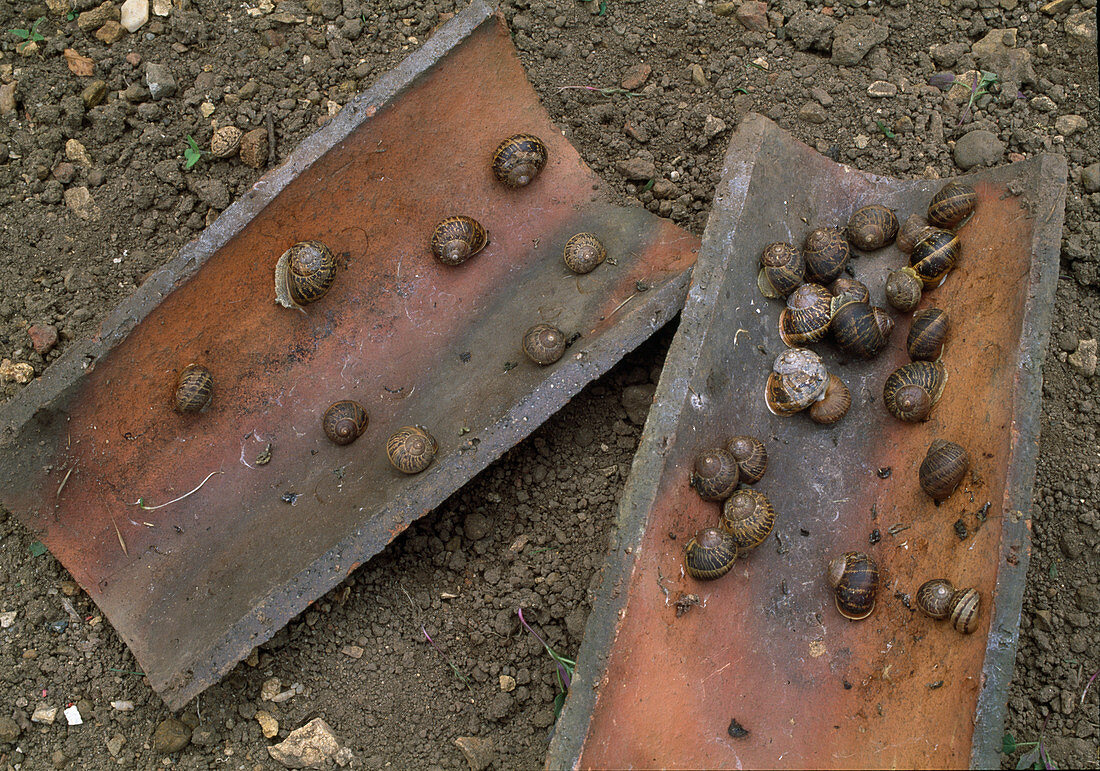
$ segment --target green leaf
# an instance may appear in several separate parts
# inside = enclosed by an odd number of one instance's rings
[[[1058,571],[1056,563],[1051,563],[1049,570],[1049,575],[1051,579],[1057,579],[1058,575]]]
[[[564,704],[566,696],[566,692],[560,692],[555,696],[554,703],[554,711],[555,721],[558,719]]]
[[[34,557],[39,557],[47,552],[47,547],[41,542],[36,541],[30,545],[29,550],[30,554]]]
[[[655,180],[651,178],[647,182],[640,192],[644,193],[650,190],[655,185]]]
[[[599,8],[598,16],[605,16],[607,11],[607,0],[601,0]]]
[[[1005,754],[1013,754],[1016,750],[1016,742],[1014,736],[1010,733],[1006,732],[1002,739],[1002,752]]]
[[[1021,756],[1018,760],[1016,767],[1017,771],[1030,768],[1041,768],[1040,752],[1037,745],[1030,751]]]
[[[31,34],[30,30],[24,29],[9,29],[10,33],[23,40],[28,40]]]
[[[46,39],[38,31],[39,25],[47,18],[43,16],[36,20],[31,29],[31,39],[35,41],[43,41]]]

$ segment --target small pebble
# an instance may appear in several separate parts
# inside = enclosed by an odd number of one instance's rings
[[[124,712],[134,711],[134,705],[133,701],[123,700],[110,701],[111,707],[117,711]]]

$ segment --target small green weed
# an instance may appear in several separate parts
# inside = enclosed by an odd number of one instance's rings
[[[876,124],[880,130],[887,138],[892,140],[896,138],[895,133],[881,120],[876,120]]]
[[[542,644],[544,648],[556,664],[555,676],[558,689],[554,702],[555,720],[559,717],[576,667],[576,662],[562,656],[553,650],[528,624],[524,618],[522,608],[518,608],[517,614],[523,627]]]
[[[47,18],[43,16],[36,20],[29,29],[14,28],[9,30],[9,32],[24,41],[17,46],[17,51],[22,51],[30,42],[42,42],[46,39],[38,30],[39,25]]]
[[[185,168],[189,170],[195,166],[201,159],[204,153],[199,147],[191,135],[187,136],[188,147],[184,150]]]
[[[1045,719],[1037,741],[1029,742],[1017,742],[1012,734],[1007,731],[1002,737],[1002,752],[1008,756],[1024,749],[1028,749],[1017,761],[1016,767],[1018,771],[1025,769],[1033,769],[1039,771],[1055,771],[1059,768],[1050,757],[1044,744],[1043,737],[1047,723]]]

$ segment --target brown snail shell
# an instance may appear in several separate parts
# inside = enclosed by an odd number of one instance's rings
[[[906,254],[910,254],[918,241],[930,231],[934,229],[925,218],[918,214],[911,214],[900,227],[895,242],[899,250]]]
[[[914,310],[920,302],[924,286],[923,282],[912,267],[907,266],[900,269],[893,271],[888,275],[885,292],[888,301],[891,306],[900,311],[906,312]]]
[[[975,631],[978,625],[978,618],[980,607],[980,594],[976,589],[971,588],[957,590],[951,601],[948,617],[951,624],[957,631],[963,634],[969,634]]]
[[[828,375],[820,356],[809,349],[797,348],[790,348],[779,354],[775,361],[767,382],[765,398],[767,407],[773,414],[786,417],[807,408],[824,394],[828,379]]]
[[[813,404],[809,409],[810,418],[818,424],[829,425],[836,423],[846,415],[850,408],[852,400],[850,392],[846,386],[837,376],[830,374],[823,398]]]
[[[386,445],[386,453],[393,466],[406,474],[413,474],[421,472],[429,466],[438,450],[437,441],[422,425],[401,427],[388,438]]]
[[[865,358],[872,358],[884,347],[893,328],[893,321],[882,309],[874,308],[864,302],[857,302],[849,295],[834,298],[832,305],[833,311],[830,329],[834,339],[841,348],[850,355]]]
[[[828,584],[833,587],[836,607],[843,617],[853,620],[860,620],[869,616],[874,610],[878,579],[877,563],[868,555],[861,552],[848,552],[830,561],[827,573]]]
[[[526,331],[523,338],[522,347],[524,352],[529,359],[538,364],[544,366],[554,363],[560,359],[564,353],[567,342],[565,334],[559,329],[549,324],[541,323],[533,326]]]
[[[284,307],[301,309],[301,306],[317,301],[327,293],[333,284],[336,276],[336,260],[331,250],[320,241],[309,240],[295,243],[281,255],[275,268],[275,281],[276,301]]]
[[[843,296],[847,296],[859,302],[870,303],[870,293],[868,287],[862,282],[856,279],[846,276],[841,276],[834,281],[829,288],[832,294],[837,297]]]
[[[766,448],[760,440],[754,437],[745,435],[739,435],[730,439],[726,446],[727,451],[734,457],[738,465],[740,481],[746,484],[754,484],[762,478],[767,468],[768,456]]]
[[[739,549],[753,549],[765,541],[772,531],[776,517],[776,512],[767,497],[756,490],[745,488],[736,491],[727,499],[723,505],[719,529],[730,534]]]
[[[808,234],[803,245],[806,279],[824,284],[831,282],[841,274],[849,261],[850,247],[840,230],[836,228],[818,228]]]
[[[956,593],[954,586],[948,579],[936,578],[924,582],[919,588],[916,595],[916,602],[919,609],[925,614],[934,619],[942,619],[947,617],[953,599]]]
[[[805,274],[805,263],[802,253],[794,246],[786,242],[773,242],[765,247],[761,257],[762,268],[758,275],[758,288],[764,296],[774,299],[787,296],[803,282]]]
[[[795,346],[818,341],[824,338],[830,329],[832,294],[825,287],[815,283],[806,283],[795,289],[787,298],[787,306],[781,313],[779,319],[780,338],[788,346]]]
[[[940,362],[917,361],[902,366],[889,375],[885,382],[883,395],[886,408],[899,420],[910,422],[924,421],[942,394],[947,378],[947,371]]]
[[[466,216],[452,216],[443,220],[436,225],[431,236],[430,247],[435,258],[445,265],[454,266],[461,264],[482,250],[488,243],[488,236],[484,227],[473,218]]]
[[[563,259],[568,268],[578,274],[587,274],[604,262],[607,256],[605,247],[596,236],[590,233],[578,233],[568,240],[563,251]]]
[[[972,213],[977,199],[976,192],[971,186],[955,182],[951,182],[934,195],[930,202],[928,210],[928,219],[930,223],[940,228],[951,229]]]
[[[721,501],[730,495],[737,486],[739,479],[739,468],[736,460],[730,452],[721,448],[714,448],[703,452],[695,459],[690,484],[705,501]]]
[[[368,423],[368,415],[366,411],[359,403],[352,400],[341,400],[331,405],[326,411],[322,420],[322,427],[329,440],[338,445],[347,445],[354,441],[366,430]]]
[[[946,312],[938,308],[928,308],[917,312],[913,316],[907,340],[907,347],[910,358],[914,360],[927,360],[931,361],[940,358],[944,342],[950,327],[950,323]]]
[[[737,547],[732,536],[716,528],[708,528],[698,532],[688,543],[685,548],[685,567],[689,575],[699,580],[710,580],[719,578],[729,572],[738,556]]]
[[[937,438],[930,445],[919,469],[918,478],[923,491],[937,501],[945,500],[952,494],[964,477],[969,468],[969,458],[964,448],[959,444]]]
[[[898,220],[893,211],[886,207],[878,204],[874,204],[857,209],[851,216],[848,223],[847,230],[848,239],[853,245],[862,250],[869,251],[881,248],[894,240],[898,231]]]
[[[235,126],[227,125],[214,130],[211,142],[211,153],[214,157],[222,159],[230,157],[238,152],[244,132]]]
[[[213,379],[210,370],[198,364],[190,364],[182,370],[179,376],[175,393],[175,407],[177,411],[184,413],[193,413],[203,411],[210,403],[212,396]]]
[[[502,141],[494,152],[492,159],[492,170],[495,177],[509,188],[519,188],[527,185],[537,176],[545,165],[548,157],[547,148],[538,137],[530,134],[516,134]]]
[[[950,231],[934,229],[917,242],[910,256],[910,265],[926,287],[935,287],[942,283],[947,273],[955,264],[959,255],[959,237]]]

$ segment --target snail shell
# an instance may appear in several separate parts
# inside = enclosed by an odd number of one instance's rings
[[[947,229],[953,228],[970,214],[974,209],[977,197],[975,189],[968,185],[955,182],[951,182],[934,195],[930,202],[928,212],[928,220],[935,226]]]
[[[827,580],[834,590],[834,597],[837,609],[845,617],[852,620],[864,619],[871,614],[875,606],[875,597],[878,581],[878,571],[875,561],[863,552],[848,552],[832,560],[829,564],[827,572]]]
[[[213,378],[211,372],[203,366],[196,364],[191,364],[183,369],[178,379],[175,394],[175,407],[177,411],[185,413],[193,413],[203,411],[209,404],[212,397]]]
[[[889,304],[899,311],[908,312],[916,308],[920,301],[924,287],[923,282],[912,267],[906,267],[893,271],[888,275],[885,292]]]
[[[937,308],[927,308],[914,314],[907,340],[907,347],[910,358],[914,360],[936,360],[940,357],[945,339],[949,330],[950,323],[946,312]]]
[[[737,462],[731,453],[724,449],[716,448],[705,451],[697,457],[693,467],[690,484],[705,501],[721,501],[728,497],[738,484],[739,478],[739,470]]]
[[[344,400],[333,403],[326,411],[322,420],[322,427],[327,437],[334,443],[338,445],[345,445],[349,444],[359,437],[366,429],[368,424],[368,415],[365,409],[358,403],[352,400]]]
[[[815,283],[806,283],[795,289],[787,298],[787,306],[781,313],[779,319],[780,338],[788,346],[795,346],[818,341],[824,338],[830,329],[832,294],[825,287]]]
[[[564,333],[559,329],[549,324],[541,323],[533,326],[525,332],[522,343],[524,354],[535,363],[544,366],[554,363],[561,358],[565,350],[567,341]]]
[[[948,618],[953,627],[962,634],[970,634],[977,628],[980,605],[980,594],[976,589],[966,588],[957,591],[951,601]]]
[[[905,221],[899,229],[895,242],[899,250],[906,254],[910,254],[918,241],[930,231],[934,229],[925,218],[918,214],[912,214]]]
[[[809,409],[810,418],[815,422],[820,424],[829,425],[836,423],[846,415],[850,408],[852,400],[850,392],[846,386],[837,376],[830,374],[823,398],[813,404]]]
[[[685,548],[685,567],[689,575],[699,580],[709,580],[716,579],[726,574],[732,567],[737,557],[737,547],[732,536],[716,528],[707,528],[697,533],[688,543]]]
[[[459,265],[482,250],[488,243],[488,236],[484,227],[473,218],[466,216],[451,216],[436,224],[431,237],[430,246],[432,253],[441,263],[451,266]]]
[[[546,163],[548,156],[547,148],[538,137],[530,134],[516,134],[502,141],[493,154],[492,169],[495,177],[509,188],[519,188],[527,185],[537,176]]]
[[[804,281],[805,263],[802,253],[794,246],[786,242],[773,242],[765,247],[761,257],[762,268],[758,275],[758,288],[764,296],[774,299],[787,296]]]
[[[301,309],[301,306],[317,301],[327,293],[335,280],[336,272],[336,260],[331,250],[323,243],[313,240],[295,243],[281,255],[275,268],[275,281],[276,301],[284,307]]]
[[[937,438],[931,443],[919,468],[918,478],[922,490],[935,500],[940,501],[949,497],[961,482],[969,468],[969,458],[964,448],[956,443]]]
[[[959,237],[952,232],[945,230],[934,229],[917,242],[910,256],[910,265],[926,287],[933,287],[941,284],[947,273],[955,264],[959,255]]]
[[[596,236],[590,233],[578,233],[570,238],[565,245],[563,253],[564,261],[568,268],[578,274],[585,274],[590,272],[605,261],[607,255],[604,246]]]
[[[948,579],[936,578],[924,582],[919,588],[916,595],[917,606],[922,612],[934,619],[942,619],[947,617],[953,599],[956,593],[954,586]]]
[[[754,484],[762,478],[767,468],[768,456],[766,448],[760,440],[754,437],[745,435],[740,435],[732,438],[727,444],[726,449],[736,460],[739,470],[740,481],[746,484]]]
[[[753,549],[765,541],[773,529],[776,517],[776,512],[767,497],[758,491],[746,488],[737,490],[723,505],[719,529],[730,534],[739,549]]]
[[[917,361],[902,366],[889,375],[884,385],[884,402],[888,410],[898,419],[907,422],[917,422],[925,420],[942,394],[947,378],[947,371],[940,362]]]
[[[819,228],[810,232],[805,239],[803,247],[806,275],[809,280],[825,284],[837,279],[847,265],[850,255],[850,246],[838,228]]]
[[[823,396],[827,384],[828,374],[820,356],[808,349],[798,348],[791,348],[782,352],[776,359],[767,382],[765,398],[767,407],[773,414],[786,417],[806,408]]]
[[[858,302],[870,303],[870,295],[869,290],[865,284],[858,280],[847,276],[841,276],[834,281],[829,288],[833,295],[839,297],[843,295],[850,297]]]
[[[882,309],[874,308],[863,302],[857,302],[849,294],[834,298],[832,304],[833,312],[830,329],[837,344],[848,354],[864,358],[872,358],[884,347],[893,328],[893,321]]]
[[[437,440],[423,427],[418,425],[401,427],[388,438],[386,446],[387,456],[395,468],[407,474],[419,473],[429,466],[438,449]]]
[[[898,231],[898,221],[893,211],[886,207],[878,204],[858,208],[851,216],[847,228],[848,238],[854,246],[865,251],[876,250],[893,241]]]
[[[224,159],[237,153],[240,147],[244,131],[234,126],[228,125],[219,128],[214,131],[211,141],[211,153],[214,157]]]

